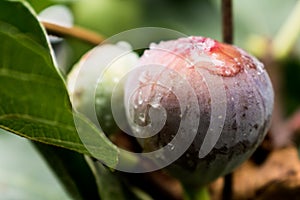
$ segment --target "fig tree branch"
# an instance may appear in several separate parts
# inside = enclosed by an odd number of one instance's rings
[[[233,22],[232,5],[232,0],[222,0],[222,25],[223,37],[223,41],[226,43],[232,44],[233,42]]]
[[[232,4],[232,0],[222,0],[222,28],[223,42],[231,44],[233,43],[233,23]],[[232,172],[224,177],[224,184],[222,194],[222,199],[224,200],[228,199],[232,199],[232,195],[233,189],[232,190],[233,182],[233,177]]]
[[[42,23],[46,30],[48,34],[50,34],[61,37],[71,37],[76,38],[83,41],[87,42],[94,45],[97,45],[104,41],[105,38],[97,33],[87,29],[80,27],[76,26],[70,27],[61,26],[56,24],[51,23],[42,21],[41,23]]]

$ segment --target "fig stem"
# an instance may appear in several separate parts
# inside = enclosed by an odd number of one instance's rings
[[[76,26],[68,27],[62,26],[52,23],[41,21],[42,24],[45,28],[48,34],[62,37],[66,37],[67,36],[79,39],[80,40],[84,41],[93,45],[97,45],[104,41],[105,38],[97,33],[87,29],[80,27]]]
[[[198,188],[188,185],[184,185],[183,183],[184,193],[184,200],[209,200],[211,199],[207,187],[196,187]]]
[[[232,5],[232,0],[222,0],[222,25],[223,37],[223,41],[226,43],[232,44],[233,42],[233,22]]]
[[[233,174],[231,173],[224,176],[224,184],[222,194],[222,199],[225,200],[232,199],[233,191],[232,187],[233,185]]]
[[[298,0],[293,10],[287,19],[279,30],[279,31],[275,37],[274,37],[272,45],[273,54],[274,58],[279,59],[279,60],[287,57],[289,53],[295,44],[300,33],[300,0]]]

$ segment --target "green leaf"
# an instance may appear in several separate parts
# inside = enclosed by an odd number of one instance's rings
[[[184,193],[184,199],[187,200],[210,200],[211,198],[207,187],[204,186],[196,188],[189,185],[184,185],[183,183]]]
[[[112,200],[110,199],[119,200],[125,200],[126,198],[120,181],[117,176],[110,171],[106,168],[98,161],[96,161],[87,157],[86,159],[95,176],[98,187],[99,194],[102,200]]]
[[[19,31],[25,34],[31,39],[38,43],[40,45],[45,48],[48,48],[48,44],[45,35],[45,33],[39,23],[34,12],[30,6],[26,3],[21,1],[13,1],[1,0],[0,3],[0,21],[3,23],[8,24],[12,26],[17,27]]]
[[[91,199],[95,200],[100,199],[98,193],[95,178],[83,155],[77,153],[69,150],[34,142],[34,145],[39,151],[47,162],[49,166],[53,169],[57,176],[63,184],[65,188],[74,199],[78,200]]]
[[[122,180],[122,172],[121,174],[117,172],[116,173],[103,166],[103,164],[98,161],[86,156],[86,160],[91,169],[92,170],[97,183],[98,189],[99,194],[102,200],[112,200],[110,199],[119,200],[124,200],[128,199],[133,200],[153,200],[153,198],[148,194],[144,191],[137,187],[131,185],[126,178]]]
[[[39,12],[44,9],[52,5],[60,3],[58,4],[64,4],[73,2],[75,0],[25,0],[36,10],[34,11]]]
[[[50,200],[57,199],[72,200],[63,189],[64,189],[41,157],[36,151],[29,141],[16,135],[8,133],[1,129],[0,130],[0,185],[1,195],[0,199],[13,200],[21,199],[24,200]]]
[[[65,148],[86,154],[90,154],[86,148],[94,150],[93,155],[110,166],[115,166],[117,163],[118,150],[109,140],[82,116],[75,115],[76,120],[83,128],[86,133],[93,136],[98,135],[97,140],[90,139],[87,144],[83,144],[77,132],[75,125],[71,106],[65,84],[54,63],[49,45],[47,41],[45,32],[39,23],[32,9],[23,1],[2,1],[0,3],[0,95],[0,127],[16,134],[32,140]]]

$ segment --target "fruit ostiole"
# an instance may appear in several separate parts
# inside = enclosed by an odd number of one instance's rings
[[[225,44],[209,38],[199,37],[188,37],[169,41],[164,41],[157,44],[152,44],[139,60],[135,67],[148,66],[150,71],[152,66],[161,66],[162,72],[167,70],[178,74],[191,85],[197,98],[200,111],[198,119],[193,118],[187,120],[199,120],[199,126],[196,127],[197,133],[190,147],[173,163],[166,168],[168,172],[179,179],[186,185],[197,186],[206,184],[232,171],[250,156],[262,141],[268,129],[272,113],[274,97],[272,85],[268,75],[262,63],[255,58],[236,46]],[[166,116],[164,125],[157,134],[147,138],[138,139],[145,152],[149,152],[172,145],[172,140],[178,131],[181,121],[189,116],[184,114],[190,109],[189,105],[181,109],[182,104],[177,98],[177,93],[186,89],[180,87],[173,91],[172,83],[178,87],[179,83],[170,81],[169,86],[165,87],[158,82],[165,77],[158,75],[152,76],[148,73],[136,70],[132,72],[127,81],[125,89],[125,103],[128,120],[133,131],[137,136],[141,136],[140,127],[151,126],[151,122],[155,119],[155,114],[158,109],[164,108]],[[205,150],[201,157],[200,149]],[[181,148],[174,146],[174,150]]]

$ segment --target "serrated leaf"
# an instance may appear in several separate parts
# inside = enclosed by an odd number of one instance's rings
[[[46,38],[45,32],[39,23],[32,9],[23,1],[2,1],[0,3],[0,95],[0,127],[16,134],[32,140],[65,148],[86,154],[90,154],[87,150],[85,145],[89,145],[89,149],[94,149],[93,155],[110,166],[116,165],[118,152],[117,148],[100,132],[87,121],[84,117],[75,115],[76,120],[80,123],[88,134],[98,135],[97,139],[88,144],[83,144],[76,130],[71,106],[66,88],[63,79],[55,67],[50,48]]]

